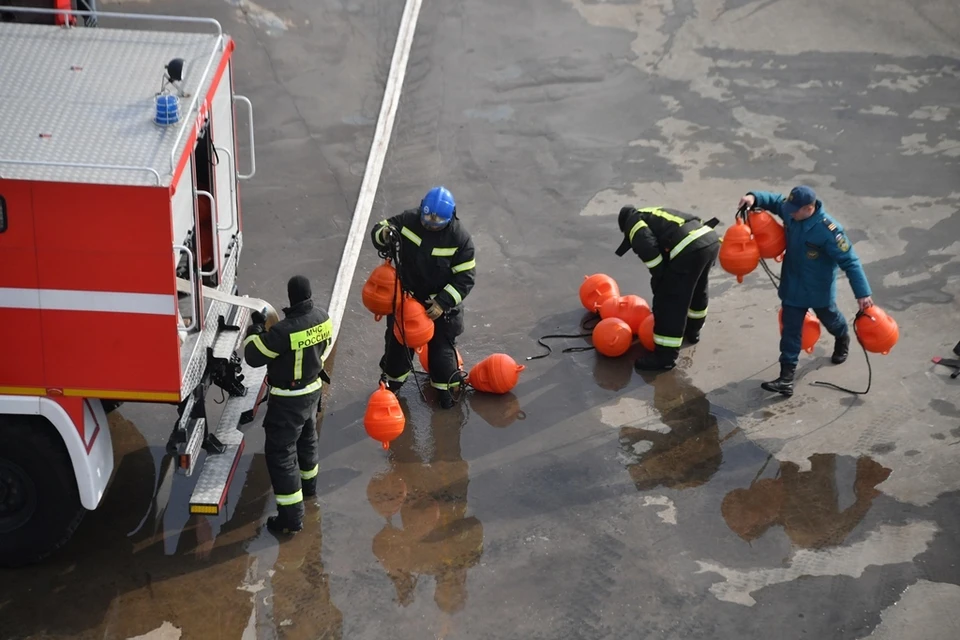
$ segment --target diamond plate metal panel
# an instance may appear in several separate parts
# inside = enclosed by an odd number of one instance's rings
[[[228,318],[229,305],[219,301],[213,301],[207,307],[203,331],[198,334],[190,334],[181,351],[182,375],[181,398],[186,397],[201,381],[206,365],[206,351],[213,343],[217,334],[217,317],[222,314]],[[236,281],[237,263],[242,247],[242,236],[238,233],[235,248],[226,259],[223,269],[221,282],[217,289],[226,293],[232,293]]]
[[[228,322],[235,326],[239,326],[240,330],[231,330],[223,331],[217,335],[213,345],[213,354],[215,358],[225,359],[230,357],[237,349],[243,341],[244,330],[246,329],[251,311],[245,307],[235,307],[236,312],[233,319]]]
[[[191,476],[195,468],[203,442],[206,430],[206,423],[204,418],[198,418],[194,424],[188,440],[185,446],[183,455],[187,457],[188,465],[184,475]]]
[[[244,377],[243,383],[247,389],[247,395],[233,399],[238,407],[238,421],[240,415],[253,409],[267,373],[267,367],[252,368],[244,361],[241,371]]]
[[[0,114],[0,177],[15,179],[136,185],[157,184],[156,171],[161,185],[168,186],[172,178],[171,156],[176,141],[177,151],[173,155],[178,162],[188,136],[180,131],[194,126],[198,109],[185,113],[194,95],[199,94],[197,105],[205,100],[222,56],[226,38],[211,34],[95,28],[64,29],[41,25],[0,22]],[[183,89],[187,97],[180,98],[181,120],[176,124],[165,128],[153,123],[155,94],[160,90],[167,62],[176,57],[185,59]],[[132,170],[16,164],[20,162],[140,167]],[[201,78],[211,57],[210,70],[200,87]]]

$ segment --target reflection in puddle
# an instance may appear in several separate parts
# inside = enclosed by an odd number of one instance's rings
[[[678,368],[661,374],[646,376],[654,390],[653,405],[659,415],[637,427],[625,426],[620,429],[620,443],[626,458],[628,471],[637,489],[641,491],[650,490],[660,486],[676,489],[696,487],[706,483],[719,469],[722,461],[721,440],[716,416],[711,413],[711,405],[705,394],[691,384],[685,373]]]
[[[489,394],[474,391],[468,394],[468,400],[470,409],[490,425],[497,428],[506,428],[518,420],[523,420],[527,417],[520,407],[519,399],[511,392],[504,394]]]
[[[412,419],[405,398],[399,400],[407,419],[407,426],[402,435],[391,443],[388,470],[373,477],[368,486],[367,495],[372,507],[388,521],[374,538],[372,546],[373,552],[393,583],[401,607],[413,603],[416,585],[420,576],[433,576],[435,583],[434,600],[440,610],[452,614],[464,608],[467,597],[466,580],[468,570],[478,563],[483,551],[483,528],[476,516],[466,517],[468,485],[468,464],[461,457],[461,431],[466,421],[462,402],[449,410],[432,412],[428,430]]]
[[[727,494],[722,503],[721,511],[728,527],[748,543],[757,540],[772,526],[781,526],[795,547],[807,549],[819,549],[842,544],[850,533],[870,509],[873,499],[881,493],[875,487],[888,477],[891,471],[868,457],[860,457],[856,463],[856,476],[853,482],[854,503],[846,509],[841,509],[837,478],[837,456],[833,454],[817,454],[810,457],[811,470],[801,472],[796,464],[791,462],[781,463],[775,478],[766,478],[755,481],[747,488],[736,489]]]

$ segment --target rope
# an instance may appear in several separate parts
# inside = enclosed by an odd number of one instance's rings
[[[547,349],[547,353],[534,356],[529,356],[524,359],[528,361],[543,358],[549,356],[552,352],[551,347],[542,341],[548,339],[576,339],[592,337],[592,331],[601,320],[598,314],[580,323],[580,329],[586,333],[572,334],[550,334],[542,336],[537,339],[538,344]],[[562,350],[561,353],[583,352],[595,349],[595,346],[574,347],[569,347]],[[590,326],[586,326],[593,319],[597,322]]]
[[[854,334],[863,351],[868,370],[868,379],[867,388],[863,391],[856,391],[828,382],[814,381],[811,385],[822,386],[857,395],[866,395],[870,390],[872,383],[872,368],[867,350],[860,339],[857,329],[856,319],[866,314],[862,311],[858,311],[853,324]]]

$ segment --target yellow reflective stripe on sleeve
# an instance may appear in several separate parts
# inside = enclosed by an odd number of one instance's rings
[[[295,397],[309,394],[322,388],[322,381],[318,379],[308,385],[299,389],[290,390],[271,387],[270,393],[271,395],[288,397]]]
[[[277,358],[280,354],[271,350],[264,345],[259,335],[255,334],[245,339],[243,344],[245,348],[249,343],[253,343],[260,352],[265,356],[269,358]]]
[[[315,478],[318,474],[319,466],[317,463],[312,469],[308,470],[300,470],[300,476],[302,480],[309,480]]]
[[[712,231],[710,227],[704,226],[690,233],[673,248],[670,253],[670,258],[672,259],[691,243],[700,237]]]
[[[647,227],[647,223],[642,220],[640,220],[633,226],[629,232],[628,237],[629,242],[632,243],[635,235],[641,228]]]
[[[653,339],[655,344],[666,347],[673,347],[678,348],[682,346],[682,337],[671,337],[654,334]]]
[[[440,383],[431,381],[431,386],[439,390],[451,390],[456,389],[460,387],[460,382],[444,383]]]
[[[443,288],[452,296],[455,305],[459,305],[462,301],[462,297],[455,287],[449,284]]]
[[[671,222],[673,222],[681,226],[685,224],[688,220],[685,220],[681,217],[671,214],[661,208],[655,208],[649,211],[651,214]]]
[[[431,252],[432,256],[445,257],[449,257],[455,255],[459,247],[435,247]]]
[[[662,263],[663,259],[662,255],[658,255],[657,257],[652,260],[643,262],[649,268],[647,269],[652,269]]]
[[[303,501],[303,497],[302,490],[299,490],[291,494],[278,494],[275,496],[277,504],[281,506],[289,506],[297,504]]]
[[[467,271],[476,267],[476,262],[474,258],[469,261],[452,266],[452,272],[455,274]]]
[[[295,352],[295,359],[293,376],[293,380],[300,380],[302,377],[303,351],[302,349],[297,349]]]
[[[699,310],[688,309],[687,317],[691,319],[701,319],[707,317],[707,308]]]
[[[404,226],[401,230],[401,234],[406,237],[419,247],[423,240],[415,233],[408,228]]]
[[[290,334],[290,344],[291,350],[298,350],[307,348],[316,345],[329,339],[332,337],[332,319],[328,319],[307,329]]]

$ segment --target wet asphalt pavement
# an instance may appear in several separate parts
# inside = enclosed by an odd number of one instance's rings
[[[68,547],[42,566],[0,574],[0,638],[543,638],[723,638],[940,639],[960,636],[960,382],[929,362],[955,345],[960,268],[960,125],[960,10],[951,0],[830,2],[506,0],[440,3],[424,2],[398,116],[371,222],[413,205],[436,182],[450,187],[477,246],[478,281],[466,304],[466,330],[459,347],[468,368],[492,352],[508,353],[526,367],[514,392],[499,398],[474,393],[451,411],[438,410],[422,375],[426,402],[410,382],[401,393],[408,429],[387,452],[365,435],[361,417],[376,382],[384,328],[360,304],[360,287],[378,259],[366,240],[334,357],[321,428],[320,496],[309,508],[305,533],[281,543],[262,526],[273,507],[258,422],[246,428],[249,440],[225,518],[207,520],[186,515],[191,480],[173,476],[162,452],[175,413],[172,408],[125,405],[110,418],[119,464],[102,508],[88,516]],[[645,269],[633,256],[617,259],[616,213],[623,204],[664,204],[732,222],[736,201],[747,189],[787,190],[797,182],[812,184],[855,242],[878,302],[900,325],[900,342],[889,356],[872,356],[872,388],[865,397],[809,385],[821,379],[864,390],[868,371],[858,351],[840,369],[829,365],[830,342],[824,333],[813,355],[802,354],[796,395],[783,401],[758,388],[776,374],[778,298],[758,270],[742,283],[716,268],[704,337],[671,373],[640,376],[631,367],[640,347],[619,359],[559,350],[584,340],[553,341],[547,358],[535,338],[548,333],[576,333],[583,318],[576,291],[585,274],[609,272],[625,291],[650,298]],[[258,174],[243,186],[245,291],[281,304],[287,277],[300,271],[313,279],[318,301],[328,300],[360,184],[403,5],[372,0],[154,1],[107,5],[218,17],[238,40],[236,86],[256,107]],[[847,283],[840,279],[840,307],[852,319],[855,305]]]

